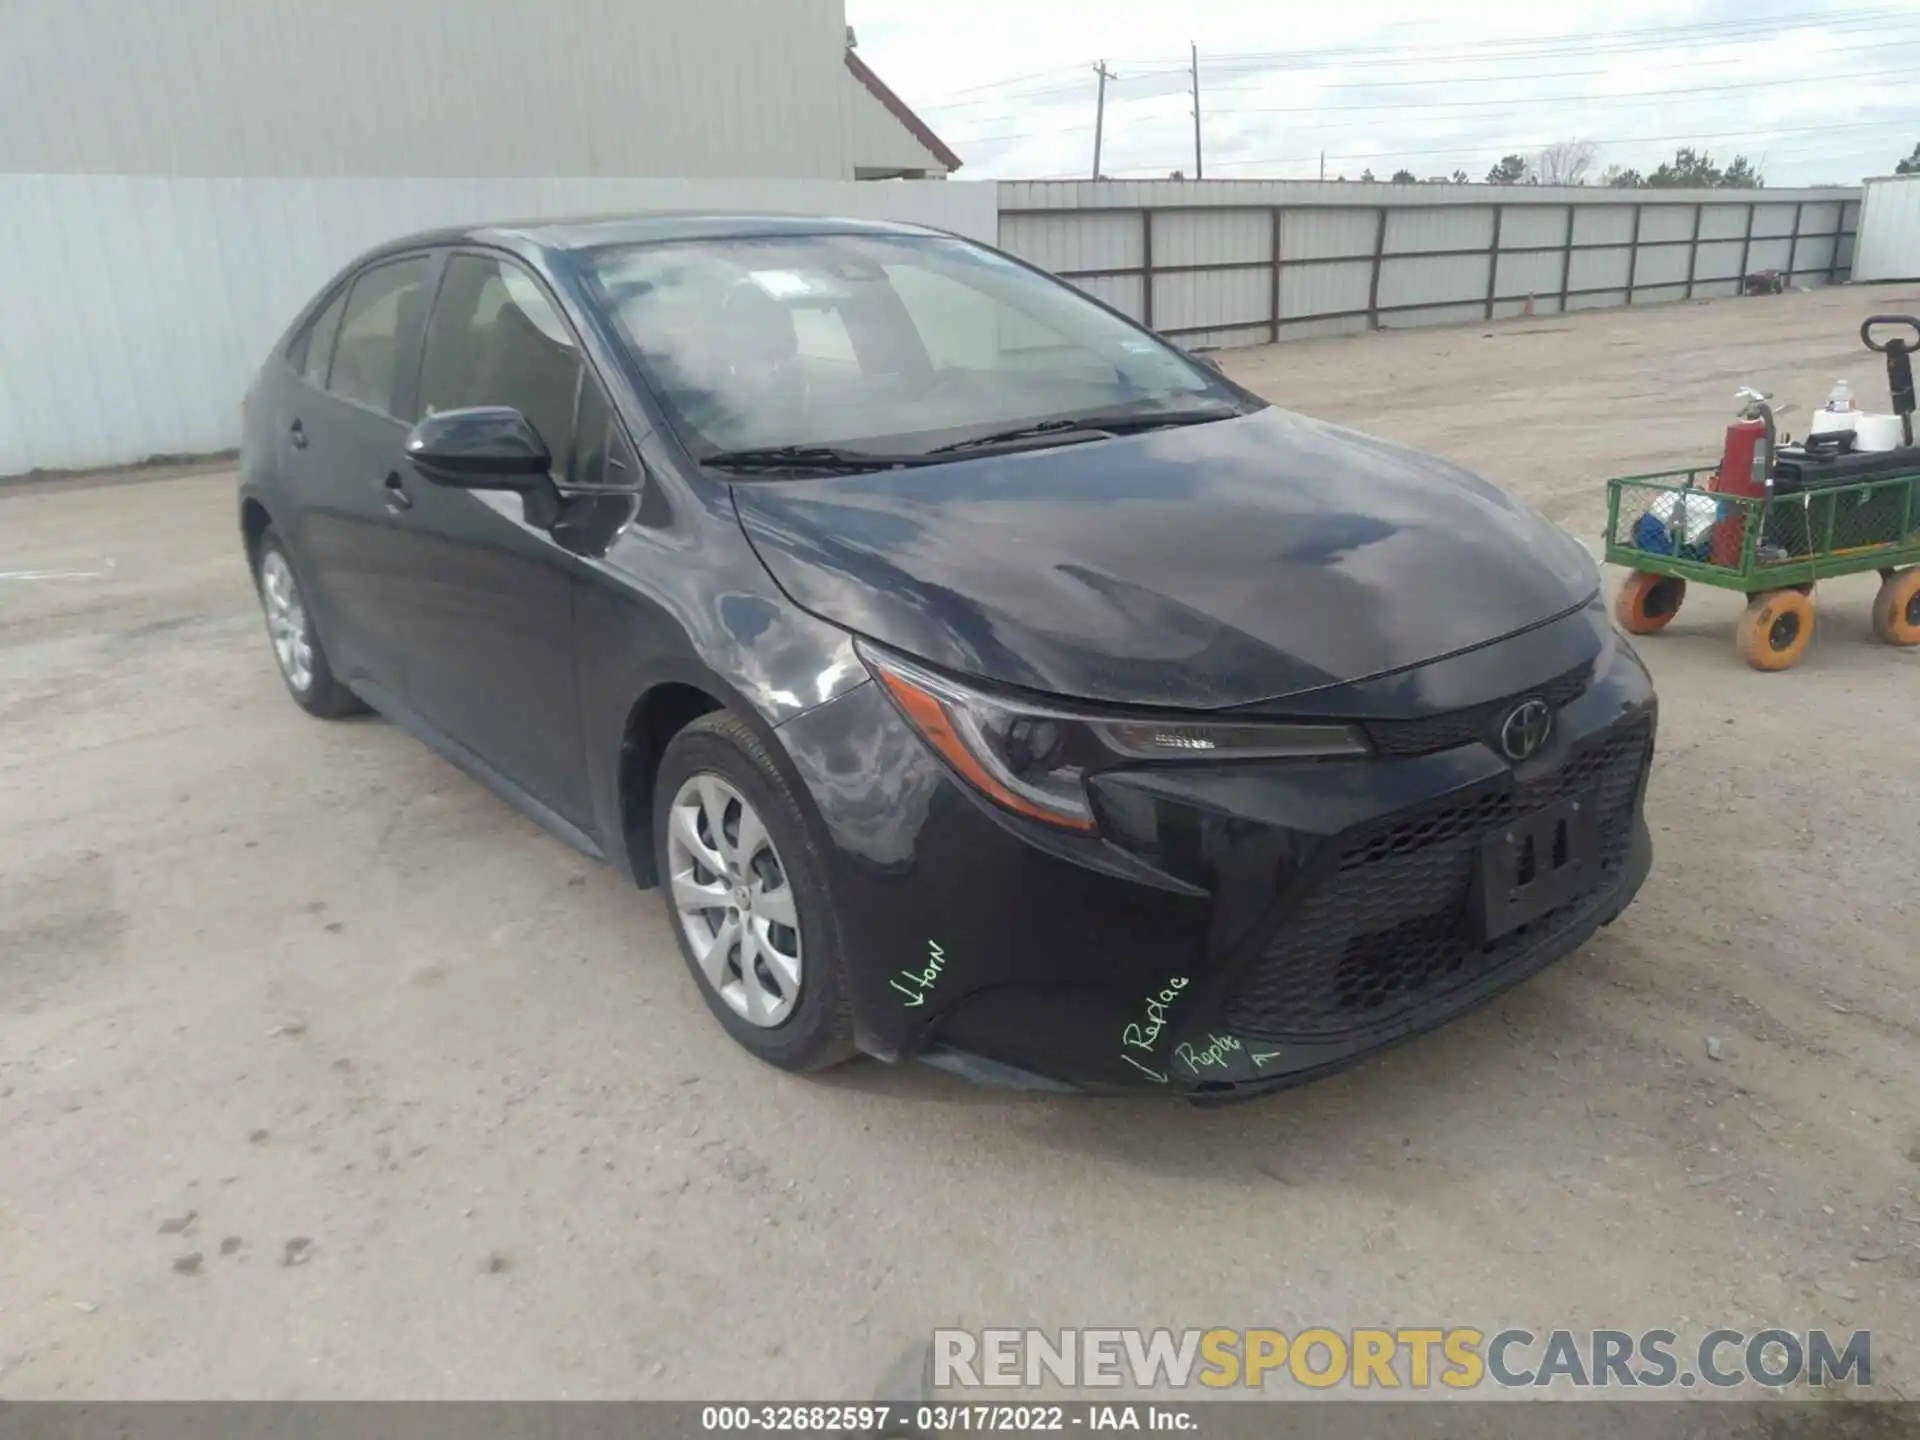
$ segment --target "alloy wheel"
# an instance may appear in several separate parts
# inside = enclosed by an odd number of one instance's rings
[[[789,1018],[801,994],[802,950],[795,900],[784,865],[760,816],[736,788],[714,773],[698,773],[683,782],[669,809],[667,852],[671,893],[678,921],[707,983],[735,1013],[757,1027],[774,1028]]]
[[[306,612],[289,564],[279,550],[269,550],[260,566],[260,592],[270,637],[280,667],[289,685],[298,692],[305,693],[313,683],[313,649]]]

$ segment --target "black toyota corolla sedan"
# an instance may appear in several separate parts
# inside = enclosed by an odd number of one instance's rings
[[[919,1057],[1004,1084],[1212,1095],[1296,1082],[1447,1019],[1576,948],[1631,901],[1651,861],[1641,806],[1656,724],[1649,675],[1609,622],[1586,550],[1498,488],[1448,463],[1280,409],[1078,291],[990,247],[915,227],[816,218],[662,217],[476,228],[414,236],[367,254],[328,283],[272,351],[246,401],[239,522],[282,676],[300,706],[327,719],[372,706],[566,840],[662,892],[691,976],[720,1025],[765,1061],[810,1070],[854,1056]]]

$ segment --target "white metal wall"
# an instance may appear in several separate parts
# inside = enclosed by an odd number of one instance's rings
[[[1853,277],[1863,281],[1920,280],[1920,175],[1869,178],[1865,183],[1865,197],[1861,206],[1860,233]]]
[[[843,70],[848,96],[849,158],[855,174],[863,170],[921,170],[935,177],[946,173],[945,163],[930,150],[851,72]]]
[[[0,5],[0,173],[105,173],[216,176],[663,176],[851,179],[844,0],[208,0],[5,0]]]
[[[237,445],[240,398],[273,340],[327,277],[371,245],[414,230],[498,218],[666,210],[742,210],[895,219],[928,224],[991,241],[996,233],[996,190],[990,182],[717,181],[608,179],[215,179],[66,175],[0,175],[0,217],[7,218],[6,265],[0,268],[0,474],[126,463],[158,454],[204,453]]]
[[[1531,303],[1536,313],[1733,294],[1743,273],[1791,268],[1796,284],[1820,285],[1848,274],[1859,191],[1830,189],[1777,191],[1618,191],[1581,187],[1510,187],[1309,182],[1004,182],[1000,187],[1000,243],[1150,325],[1191,345],[1232,346],[1295,337],[1519,315]]]

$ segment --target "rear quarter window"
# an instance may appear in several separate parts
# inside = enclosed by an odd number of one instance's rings
[[[307,383],[324,389],[346,300],[346,287],[343,286],[320,312],[305,326],[289,348],[288,359]]]

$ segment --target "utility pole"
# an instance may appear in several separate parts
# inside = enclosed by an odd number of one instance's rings
[[[1100,169],[1104,112],[1104,97],[1107,80],[1119,78],[1108,70],[1103,58],[1093,69],[1099,77],[1095,129],[1092,179],[1097,180],[1101,178]]]
[[[1203,178],[1202,159],[1201,118],[1197,63],[1197,46],[1190,40],[1190,51],[1194,130],[1195,172],[1196,180]]]
[[[1323,149],[1320,153],[1319,166],[1319,178],[1323,183],[1325,179],[1325,153]]]

